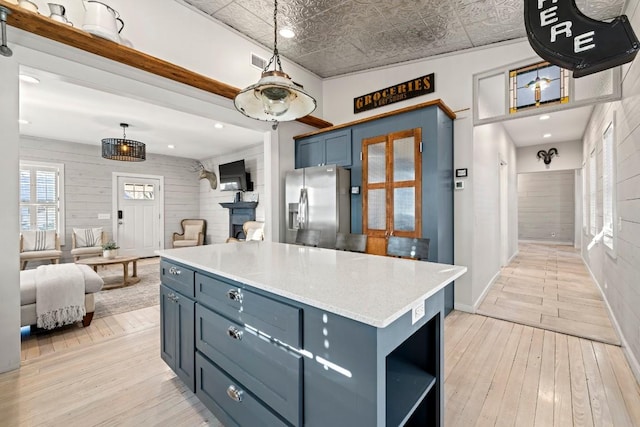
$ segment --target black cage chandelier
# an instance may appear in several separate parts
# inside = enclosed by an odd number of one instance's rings
[[[112,160],[133,162],[144,161],[146,158],[146,148],[144,143],[126,138],[126,129],[129,125],[125,123],[121,123],[120,125],[123,129],[123,138],[108,138],[102,139],[102,157],[106,159]]]
[[[260,80],[256,83],[242,90],[234,99],[234,105],[242,114],[254,119],[275,122],[274,129],[278,122],[295,120],[309,114],[316,109],[316,100],[293,82],[287,74],[283,72],[277,44],[278,36],[277,13],[278,0],[274,0],[274,46],[273,55],[263,71]],[[274,69],[269,72],[269,67],[273,64]]]

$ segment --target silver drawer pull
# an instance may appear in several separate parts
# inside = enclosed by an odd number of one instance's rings
[[[231,385],[227,388],[226,392],[229,397],[233,400],[237,402],[241,402],[242,400],[243,391],[238,389],[233,385]]]
[[[243,297],[241,291],[238,289],[229,289],[231,290],[227,291],[227,295],[230,300],[242,303],[242,299]]]
[[[242,338],[243,332],[233,326],[230,326],[227,331],[228,336],[236,340],[242,340]]]
[[[182,271],[175,267],[170,267],[169,272],[170,274],[175,275],[180,275]]]

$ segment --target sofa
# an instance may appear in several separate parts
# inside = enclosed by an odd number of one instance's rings
[[[21,326],[37,325],[36,306],[36,285],[35,281],[36,273],[36,269],[24,270],[20,272],[20,290],[21,312]],[[85,305],[86,313],[82,322],[85,327],[89,326],[92,320],[95,309],[94,293],[101,290],[104,283],[102,278],[87,265],[78,265],[84,275],[85,283]]]

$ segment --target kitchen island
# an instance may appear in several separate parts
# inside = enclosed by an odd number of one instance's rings
[[[203,246],[157,251],[161,258],[161,356],[223,424],[230,426],[350,426],[443,425],[443,288],[467,270],[463,267],[268,242],[246,242]]]

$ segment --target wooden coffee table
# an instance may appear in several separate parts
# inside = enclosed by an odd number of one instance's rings
[[[123,264],[123,279],[122,283],[110,284],[104,286],[108,288],[112,288],[132,285],[139,282],[140,280],[137,276],[137,262],[140,257],[132,256],[119,256],[110,259],[101,257],[94,257],[81,259],[75,262],[79,264],[83,264],[91,266],[97,272],[98,266],[104,266],[118,264]],[[129,277],[129,263],[132,263],[132,275]]]

